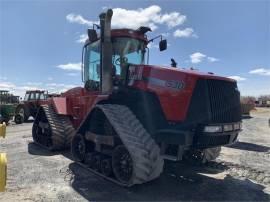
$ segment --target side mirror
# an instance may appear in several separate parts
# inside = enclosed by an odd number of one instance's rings
[[[87,31],[88,35],[88,38],[90,42],[96,41],[97,39],[97,33],[95,29],[88,29],[88,33]]]
[[[167,40],[161,40],[159,43],[159,47],[160,51],[163,51],[167,49]]]

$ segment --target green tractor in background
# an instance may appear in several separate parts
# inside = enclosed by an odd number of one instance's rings
[[[12,119],[15,114],[15,109],[17,106],[19,102],[19,96],[14,96],[14,95],[9,93],[9,91],[5,90],[0,90],[0,123],[6,122],[7,123]]]

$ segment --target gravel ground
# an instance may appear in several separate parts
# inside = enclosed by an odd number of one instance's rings
[[[215,201],[219,200],[228,201],[270,201],[270,128],[267,121],[270,117],[270,109],[258,109],[251,113],[251,117],[246,117],[243,121],[243,131],[239,137],[239,141],[231,146],[223,147],[220,157],[217,160],[206,165],[197,167],[180,163],[174,164],[170,163],[166,163],[165,170],[160,178],[148,183],[130,188],[124,188],[107,181],[91,173],[70,160],[70,156],[68,151],[60,153],[52,153],[45,150],[32,143],[31,132],[32,122],[19,125],[10,124],[7,129],[7,139],[1,140],[0,151],[8,153],[8,174],[7,189],[5,193],[0,193],[0,201],[86,201],[90,200],[93,201],[102,200],[108,201],[119,200],[126,201],[161,200],[165,201],[172,200],[198,201],[207,200]]]

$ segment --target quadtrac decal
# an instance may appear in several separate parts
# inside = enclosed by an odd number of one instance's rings
[[[180,89],[178,90],[183,89],[184,89],[185,85],[184,81],[180,80],[182,81],[169,80],[167,81],[166,81],[165,85],[167,85],[165,86],[169,88]]]

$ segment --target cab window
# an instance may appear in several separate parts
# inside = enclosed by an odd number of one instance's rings
[[[114,67],[116,71],[115,70],[116,75],[120,75],[121,74],[121,70],[123,66],[128,63],[131,64],[144,64],[145,45],[144,42],[139,40],[127,37],[117,37],[112,40],[113,46],[113,56],[112,60],[113,66]]]
[[[28,101],[29,99],[30,93],[26,93],[24,99],[24,101]]]
[[[36,98],[36,93],[31,93],[30,96],[30,100],[35,100]]]
[[[85,73],[84,77],[86,81],[89,80],[97,82],[100,82],[100,41],[97,41],[90,44],[86,47],[85,57],[84,58],[84,69]]]
[[[40,100],[44,100],[45,98],[44,93],[41,93],[39,98]]]

